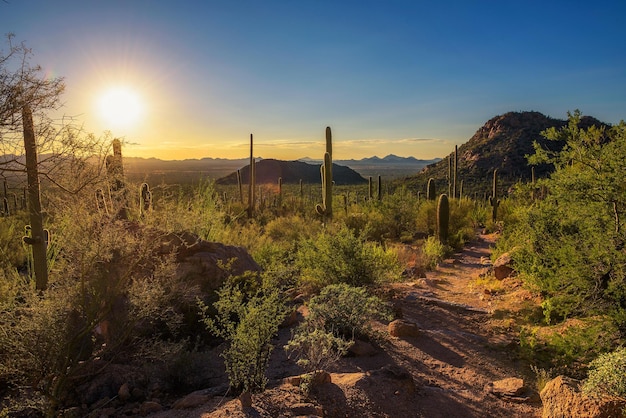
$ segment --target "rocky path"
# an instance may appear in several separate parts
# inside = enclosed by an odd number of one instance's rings
[[[541,415],[541,409],[527,365],[517,360],[513,334],[493,326],[494,312],[506,308],[507,298],[488,294],[471,286],[477,277],[488,271],[490,249],[496,238],[491,235],[479,235],[474,242],[425,277],[393,285],[388,289],[397,311],[405,321],[417,324],[419,330],[416,336],[392,337],[379,350],[343,359],[331,373],[331,382],[321,386],[308,397],[304,397],[297,387],[284,383],[284,378],[298,374],[298,370],[279,348],[275,350],[269,372],[271,379],[269,389],[262,394],[253,395],[253,407],[242,410],[238,400],[225,397],[204,397],[198,405],[184,409],[171,409],[152,415],[162,417],[279,417],[302,416],[349,417],[536,417]],[[289,337],[290,329],[282,329],[277,346],[281,347]],[[376,324],[381,331],[387,332],[387,324]]]

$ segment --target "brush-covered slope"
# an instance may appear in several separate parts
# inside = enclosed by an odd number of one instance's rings
[[[498,170],[500,183],[503,189],[518,181],[531,181],[531,168],[527,161],[527,156],[534,153],[533,142],[537,142],[543,146],[556,150],[560,150],[564,144],[544,139],[540,132],[552,127],[560,128],[566,124],[565,120],[555,119],[534,111],[526,112],[510,112],[494,117],[487,122],[465,143],[458,147],[458,161],[457,188],[462,179],[465,192],[481,192],[490,190],[493,171]],[[416,175],[405,179],[405,183],[419,190],[423,190],[429,178],[435,178],[439,191],[447,193],[447,178],[449,169],[448,155],[442,161],[429,165]],[[580,127],[586,128],[592,125],[607,125],[592,117],[585,116],[581,120]],[[536,178],[547,176],[553,167],[546,165],[535,166]]]
[[[273,159],[264,159],[256,162],[256,180],[257,184],[277,183],[280,177],[285,184],[293,184],[297,183],[301,180],[305,183],[318,183],[321,181],[320,168],[321,164],[310,164],[300,161],[285,161]],[[333,164],[333,181],[338,185],[349,185],[366,183],[368,181],[355,171],[348,167]],[[237,174],[235,172],[217,180],[216,184],[237,184]],[[247,184],[249,177],[249,164],[240,170],[243,182]]]

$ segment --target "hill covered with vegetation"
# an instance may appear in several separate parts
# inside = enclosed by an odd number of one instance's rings
[[[478,193],[479,196],[491,190],[492,173],[497,169],[500,182],[501,194],[518,181],[527,182],[531,180],[532,171],[527,157],[535,153],[535,145],[557,152],[563,148],[565,141],[549,141],[540,134],[549,128],[561,128],[568,124],[566,120],[556,119],[535,111],[509,112],[490,119],[465,143],[457,147],[457,182],[463,181],[463,189],[465,193]],[[418,190],[423,190],[429,178],[435,179],[438,190],[447,192],[451,161],[454,166],[454,149],[451,153],[439,162],[429,165],[416,175],[404,178],[402,182]],[[536,178],[545,177],[553,171],[553,166],[545,162],[534,165]],[[579,123],[582,129],[595,125],[607,126],[593,117],[582,116]]]

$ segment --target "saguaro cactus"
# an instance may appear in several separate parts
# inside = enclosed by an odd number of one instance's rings
[[[152,194],[149,187],[148,183],[143,183],[140,187],[140,191],[139,195],[140,199],[140,216],[144,216],[151,210],[152,204]]]
[[[250,134],[250,152],[249,175],[249,181],[248,204],[248,215],[251,219],[254,215],[255,201],[256,173],[255,164],[255,160],[253,154],[253,134]]]
[[[433,178],[429,178],[427,186],[427,200],[435,200],[436,198],[436,193],[435,182]]]
[[[535,168],[533,165],[531,168],[531,199],[533,202],[536,198],[536,185]]]
[[[453,182],[452,197],[455,198],[457,197],[457,186],[458,164],[458,147],[459,146],[455,145],[454,155],[453,168]]]
[[[497,210],[500,204],[500,200],[498,200],[497,195],[497,169],[495,169],[493,173],[493,182],[492,195],[489,199],[490,204],[492,207],[492,221],[495,222],[497,218]]]
[[[243,190],[242,182],[241,171],[238,169],[236,173],[237,173],[237,178],[239,194],[240,202],[242,204],[244,203]]]
[[[382,176],[378,175],[378,193],[377,198],[380,202],[382,199],[382,182],[381,177]]]
[[[368,199],[370,202],[373,198],[373,181],[372,176],[369,176],[368,179]]]
[[[282,190],[282,177],[279,177],[278,180],[278,205],[281,206],[282,206],[283,199]]]
[[[333,183],[332,176],[332,140],[331,127],[326,127],[326,151],[324,155],[324,162],[321,167],[322,193],[322,204],[316,205],[316,210],[318,214],[328,218],[332,218],[332,187]]]
[[[34,273],[35,273],[36,290],[46,290],[48,282],[48,275],[46,251],[46,243],[44,237],[43,219],[41,206],[40,193],[40,186],[38,174],[38,169],[37,148],[33,123],[32,112],[28,104],[22,105],[23,129],[28,189],[28,203],[29,217],[31,229],[31,237],[26,236],[23,238],[24,242],[32,247]]]
[[[437,236],[440,242],[446,243],[448,238],[449,218],[450,217],[449,204],[448,198],[446,194],[442,194],[439,198],[437,209]]]
[[[127,219],[128,215],[127,211],[128,207],[125,185],[123,168],[122,145],[119,139],[112,140],[113,155],[107,156],[106,163],[107,173],[109,177],[109,187],[112,197],[112,207],[113,205],[112,214],[117,210],[117,214],[115,216],[120,219]]]

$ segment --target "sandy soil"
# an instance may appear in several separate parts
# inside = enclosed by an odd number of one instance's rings
[[[303,395],[298,386],[283,383],[283,379],[301,372],[279,347],[275,350],[269,371],[270,381],[268,391],[252,396],[252,407],[243,409],[238,399],[215,395],[197,407],[181,410],[170,409],[151,415],[155,417],[279,417],[302,416],[352,417],[536,417],[541,415],[541,405],[533,388],[532,374],[527,365],[517,359],[515,350],[516,336],[498,318],[498,313],[514,311],[531,298],[513,279],[508,279],[496,294],[475,286],[475,278],[488,273],[490,249],[496,237],[492,235],[479,235],[474,242],[426,276],[390,286],[386,291],[403,319],[419,324],[420,332],[416,337],[399,338],[391,337],[374,355],[343,358],[331,372],[331,382],[320,386],[307,396]],[[487,389],[490,383],[509,377],[523,377],[527,391],[521,396],[512,399],[497,397]],[[290,329],[282,329],[276,347],[284,345],[290,334]],[[386,331],[386,324],[375,324],[382,331]]]

